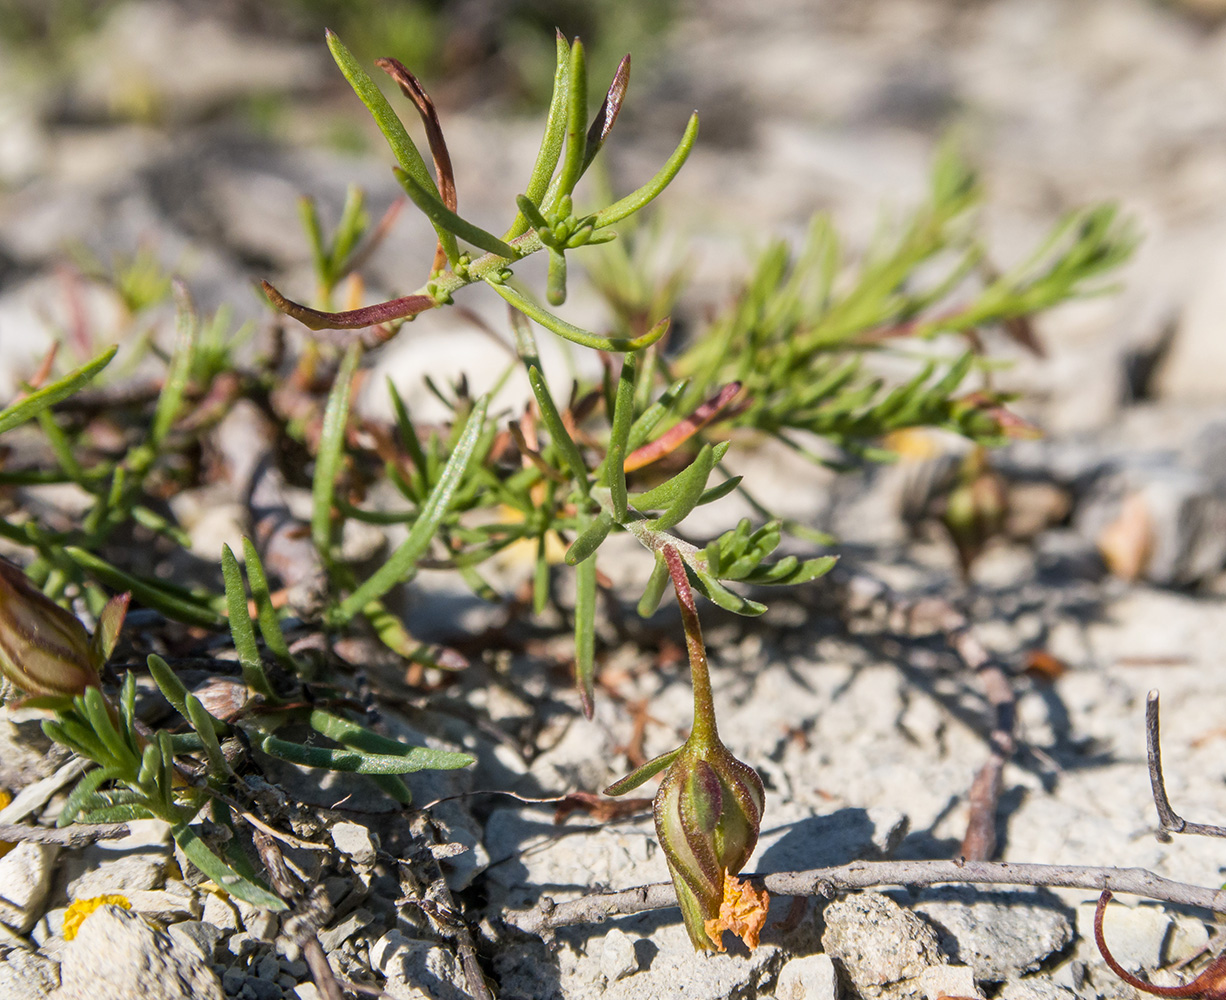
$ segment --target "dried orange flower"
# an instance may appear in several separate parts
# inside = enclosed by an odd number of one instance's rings
[[[739,879],[731,873],[726,873],[723,896],[718,917],[704,921],[706,933],[716,944],[718,950],[723,951],[722,935],[725,930],[731,931],[742,939],[749,949],[756,948],[769,911],[769,894],[765,888],[758,890],[750,883]]]

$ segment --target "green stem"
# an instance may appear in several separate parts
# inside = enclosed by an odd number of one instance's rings
[[[707,657],[695,603],[683,560],[675,548],[668,544],[662,551],[668,566],[681,611],[690,663],[694,701],[694,718],[689,744],[700,749],[708,749],[718,744],[718,734]]]

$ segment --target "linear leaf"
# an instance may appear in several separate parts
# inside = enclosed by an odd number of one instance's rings
[[[100,581],[115,590],[129,590],[137,601],[177,621],[208,627],[216,627],[223,624],[225,619],[206,605],[177,595],[161,587],[162,581],[152,582],[140,577],[133,576],[76,546],[64,546],[63,553]]]
[[[248,687],[273,702],[277,699],[263,667],[247,602],[247,597],[239,565],[228,545],[223,543],[221,560],[230,630],[234,645],[238,654],[244,682]]]
[[[447,513],[472,460],[482,432],[489,400],[488,396],[478,400],[470,414],[454,450],[407,537],[385,563],[339,605],[336,616],[340,623],[349,621],[372,601],[382,596],[398,583],[414,576],[417,562],[424,553]]]
[[[185,822],[172,827],[171,834],[190,862],[228,894],[253,905],[274,911],[282,911],[289,908],[285,902],[264,887],[245,877],[214,853],[190,825]]]
[[[0,411],[0,433],[7,431],[31,419],[41,412],[75,393],[91,380],[110,363],[118,350],[117,344],[60,380],[31,393],[18,402]]]
[[[506,284],[488,282],[494,291],[515,308],[548,330],[574,343],[594,349],[621,353],[639,350],[661,339],[668,330],[669,320],[665,319],[640,336],[633,338],[621,338],[603,337],[575,326],[547,311]]]
[[[259,746],[265,753],[304,766],[344,772],[368,774],[403,774],[426,770],[446,770],[464,767],[475,762],[475,758],[467,754],[416,747],[408,748],[408,752],[392,755],[359,750],[306,746],[269,735],[260,740]]]
[[[312,539],[322,558],[330,564],[332,560],[332,512],[335,483],[343,459],[345,430],[348,419],[352,381],[361,355],[361,347],[353,343],[345,353],[329,394],[324,413],[312,485],[312,508],[311,529]]]
[[[596,229],[607,227],[639,211],[662,192],[681,169],[692,149],[697,136],[699,122],[696,112],[691,115],[680,143],[663,166],[649,182],[625,197],[596,213],[594,225]]]

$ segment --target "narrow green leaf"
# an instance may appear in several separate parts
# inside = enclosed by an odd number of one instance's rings
[[[548,265],[547,274],[547,286],[546,298],[551,305],[556,306],[564,304],[566,300],[567,263],[564,252],[551,248],[547,248]]]
[[[566,553],[565,560],[568,565],[575,566],[589,559],[596,551],[610,532],[614,524],[613,516],[607,512],[602,511],[583,532],[578,535]]]
[[[677,748],[656,757],[642,765],[623,778],[604,789],[603,794],[610,796],[619,796],[638,787],[652,777],[672,764],[684,747]]]
[[[257,551],[250,539],[243,536],[244,564],[251,593],[257,609],[257,622],[264,642],[285,670],[296,673],[297,667],[284,637],[276,610],[273,605],[266,575]]]
[[[587,142],[588,115],[587,104],[587,74],[585,52],[582,42],[576,37],[570,49],[569,85],[567,99],[566,146],[557,180],[550,193],[550,199],[545,214],[550,215],[563,198],[571,194],[582,173]]]
[[[637,606],[637,613],[644,618],[649,618],[655,613],[666,590],[670,579],[667,565],[660,553],[655,552],[655,564],[650,575],[643,594]]]
[[[97,809],[83,809],[77,820],[84,824],[97,824],[127,822],[138,819],[153,818],[155,814],[144,804],[140,802],[110,805]]]
[[[150,654],[147,658],[147,665],[151,675],[163,695],[184,720],[189,720],[186,704],[186,699],[190,693],[186,687],[163,658],[157,654]]]
[[[157,743],[162,759],[162,770],[159,785],[162,801],[162,817],[169,817],[176,814],[174,799],[175,768],[174,763],[174,752],[169,732],[163,729],[157,731]]]
[[[577,327],[556,316],[530,300],[506,284],[488,282],[494,291],[515,308],[545,328],[569,341],[592,349],[623,353],[642,349],[662,338],[668,329],[669,321],[663,320],[644,334],[634,338],[619,338],[603,337]]]
[[[216,627],[224,624],[225,619],[205,604],[181,597],[162,588],[162,581],[152,582],[133,576],[86,551],[74,546],[65,546],[63,551],[70,559],[113,590],[129,590],[138,602],[163,614],[170,619],[185,623],[207,627]]]
[[[662,192],[681,169],[692,149],[698,133],[698,117],[696,112],[691,115],[680,143],[663,166],[649,182],[634,192],[595,214],[595,229],[605,228],[639,211]]]
[[[400,167],[423,188],[433,192],[434,198],[442,204],[437,187],[422,156],[402,123],[383,94],[336,35],[330,31],[326,32],[327,43],[335,61],[357,96],[368,109],[396,158]]]
[[[137,773],[136,784],[141,790],[141,794],[154,798],[161,798],[157,785],[162,773],[162,757],[159,742],[147,743],[142,753],[140,766]]]
[[[548,603],[549,596],[550,570],[546,553],[547,547],[546,535],[542,533],[538,538],[533,583],[533,610],[536,615],[542,614]]]
[[[306,746],[269,735],[259,741],[260,749],[272,756],[305,766],[336,771],[367,774],[403,774],[426,770],[449,770],[467,766],[475,762],[475,758],[467,754],[412,747],[405,753],[393,755],[356,750]]]
[[[176,341],[164,383],[158,397],[148,441],[150,447],[156,452],[171,429],[181,410],[185,391],[193,368],[197,346],[198,320],[185,288],[177,283],[175,290],[176,306]]]
[[[85,692],[83,698],[86,719],[97,737],[102,741],[114,762],[127,768],[135,769],[138,765],[135,753],[129,748],[116,728],[110,716],[107,704],[99,688],[90,686]]]
[[[696,572],[695,577],[695,588],[716,605],[737,614],[748,616],[757,616],[763,614],[767,609],[765,605],[740,596],[730,590],[709,574],[704,572]]]
[[[119,772],[114,768],[96,768],[87,772],[78,782],[68,797],[56,820],[56,826],[62,828],[73,823],[84,806],[102,784],[117,777]]]
[[[46,441],[57,463],[70,480],[86,487],[89,478],[86,471],[77,459],[67,436],[49,409],[44,409],[36,415]]]
[[[312,485],[312,512],[311,527],[312,539],[321,556],[328,565],[332,563],[332,511],[335,483],[343,459],[346,427],[349,411],[351,384],[361,356],[361,345],[355,342],[346,351],[337,373],[325,408]]]
[[[316,731],[348,748],[392,755],[404,755],[415,748],[377,734],[355,722],[322,710],[317,709],[310,714],[309,723]],[[392,774],[369,774],[369,778],[387,794],[403,805],[410,805],[412,800],[411,792],[399,776]]]
[[[824,556],[789,565],[787,561],[795,557],[787,557],[772,566],[761,566],[744,576],[745,582],[762,585],[779,584],[797,585],[811,581],[829,572],[838,560],[835,556]]]
[[[171,834],[190,862],[205,875],[231,896],[256,906],[278,912],[288,909],[287,904],[267,889],[242,875],[210,850],[206,843],[188,823],[184,822],[172,827]]]
[[[596,607],[596,564],[594,559],[589,559],[576,566],[575,643],[576,681],[585,716],[590,720],[593,715],[595,629]]]
[[[730,442],[721,442],[718,446],[704,445],[692,463],[679,473],[650,490],[630,496],[630,501],[635,508],[641,511],[670,508],[681,500],[691,498],[695,507],[706,486],[706,482],[716,462],[720,461],[728,449]],[[653,521],[652,528],[657,527]]]
[[[365,210],[365,196],[362,188],[355,184],[350,184],[347,189],[346,198],[329,253],[329,278],[333,284],[343,276],[348,259],[367,229],[368,221]]]
[[[389,377],[387,381],[388,390],[393,404],[397,427],[402,443],[413,463],[418,478],[425,476],[427,462],[421,444],[407,407],[399,393],[393,380]],[[419,497],[414,495],[409,498],[418,501]]]
[[[214,726],[217,721],[205,708],[202,702],[195,695],[189,694],[186,701],[189,720],[200,737],[209,765],[209,769],[216,778],[224,780],[234,774],[221,749]]]
[[[671,413],[689,385],[690,379],[681,379],[669,386],[661,395],[658,400],[647,407],[631,426],[626,446],[627,450],[632,452],[645,443],[653,430],[665,416]]]
[[[412,577],[416,570],[416,563],[424,553],[447,513],[472,460],[483,429],[489,398],[483,396],[473,407],[458,441],[434,488],[421,508],[419,516],[408,536],[386,562],[338,606],[335,619],[341,624],[349,621],[371,602],[381,597],[397,584]]]
[[[567,431],[542,375],[539,369],[531,365],[528,370],[529,381],[543,420],[550,434],[553,443],[560,453],[567,466],[571,476],[584,496],[590,495],[590,487],[586,466],[579,450]]]
[[[307,195],[302,195],[298,200],[300,218],[311,251],[313,266],[317,280],[325,287],[331,287],[334,278],[329,257],[325,245],[315,200]]]
[[[739,475],[728,478],[716,486],[707,489],[703,492],[698,501],[698,506],[709,504],[730,494],[740,485],[743,477]]]
[[[553,89],[541,143],[525,193],[526,198],[536,207],[542,203],[559,160],[566,134],[570,71],[570,46],[559,31],[556,37],[556,64]],[[529,229],[530,223],[522,210],[505,235],[504,239],[512,239],[521,235]]]
[[[616,391],[611,422],[610,441],[601,479],[609,487],[614,517],[618,522],[624,521],[628,512],[628,500],[624,464],[629,436],[634,416],[634,391],[637,360],[635,354],[627,354],[624,359]]]
[[[39,413],[77,392],[109,364],[118,350],[117,344],[60,380],[31,393],[23,399],[0,411],[0,434],[5,432],[35,417]]]
[[[240,661],[244,683],[251,689],[273,702],[278,700],[264,670],[255,636],[255,632],[248,608],[247,597],[240,568],[236,558],[227,544],[223,544],[221,563],[224,580],[230,632]],[[187,704],[190,710],[190,699]]]
[[[452,238],[444,248],[453,266],[458,262],[459,255],[454,242],[457,237],[483,250],[515,261],[521,256],[517,250],[494,235],[469,222],[451,210],[419,184],[414,178],[399,168],[393,168],[396,178],[415,205],[430,219],[436,230],[449,234]]]

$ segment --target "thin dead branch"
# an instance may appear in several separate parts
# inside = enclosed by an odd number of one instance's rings
[[[131,829],[126,822],[100,824],[78,824],[65,828],[52,828],[20,824],[0,824],[0,841],[11,843],[30,842],[62,846],[71,849],[78,849],[102,840],[117,839],[128,835]]]
[[[334,972],[329,964],[317,934],[318,928],[331,911],[325,897],[318,900],[313,896],[303,899],[302,885],[290,872],[275,839],[257,827],[253,834],[253,841],[275,891],[287,901],[299,900],[301,910],[283,924],[284,932],[300,947],[303,959],[307,964],[315,984],[324,1000],[344,1000],[343,992]]]
[[[834,897],[841,892],[884,886],[924,886],[949,883],[1015,885],[1121,892],[1226,913],[1226,890],[1202,887],[1173,881],[1144,869],[951,860],[854,862],[847,865],[766,875],[741,876],[746,880],[777,895]],[[676,897],[672,883],[656,883],[619,891],[593,894],[559,904],[546,896],[531,910],[507,913],[506,924],[536,935],[555,928],[583,923],[599,923],[614,917],[677,906]]]
[[[1147,761],[1153,797],[1162,835],[1177,833],[1217,837],[1226,837],[1226,827],[1190,822],[1181,817],[1173,810],[1166,790],[1161,760],[1159,717],[1159,691],[1151,690],[1147,696],[1146,713]]]

